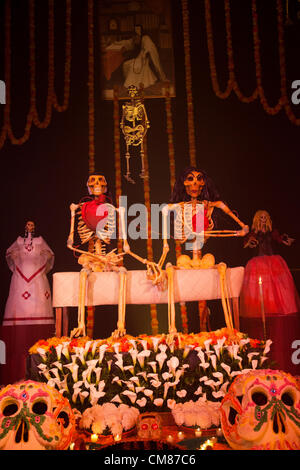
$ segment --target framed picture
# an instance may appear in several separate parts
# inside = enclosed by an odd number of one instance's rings
[[[138,89],[143,88],[144,98],[160,98],[165,96],[165,92],[168,87],[171,96],[175,96],[175,82],[171,14],[171,0],[142,0],[138,1],[122,0],[102,0],[98,5],[100,40],[101,82],[102,98],[112,100],[114,87],[118,87],[119,98],[128,98],[127,88],[131,85],[135,85]]]

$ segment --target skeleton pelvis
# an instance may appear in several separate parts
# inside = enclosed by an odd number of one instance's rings
[[[94,272],[98,272],[103,271],[104,267],[104,263],[99,260],[99,261],[87,253],[88,254],[82,254],[78,259],[78,263],[86,268],[87,268],[91,269]]]
[[[95,232],[98,224],[100,223],[100,227],[98,226],[100,230],[105,227],[107,220],[108,215],[108,211],[105,204],[96,200],[92,200],[84,203],[82,207],[81,212],[82,218],[86,225],[89,229]]]

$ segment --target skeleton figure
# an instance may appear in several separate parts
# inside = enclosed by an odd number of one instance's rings
[[[126,163],[127,171],[125,177],[130,183],[135,183],[130,174],[129,161],[130,157],[129,148],[131,146],[140,146],[141,164],[141,170],[140,177],[145,179],[144,156],[144,150],[143,141],[149,127],[150,127],[146,112],[145,107],[138,95],[138,91],[136,86],[128,86],[128,91],[131,98],[131,102],[126,102],[122,107],[122,117],[120,125],[126,142]]]
[[[243,236],[247,234],[249,229],[219,198],[212,182],[203,171],[201,171],[194,167],[189,167],[181,174],[175,184],[172,196],[172,203],[164,207],[163,212],[163,251],[157,266],[162,268],[169,250],[167,230],[167,219],[171,211],[175,212],[174,229],[174,236],[182,243],[191,240],[193,256],[187,264],[188,255],[184,255],[184,266],[177,266],[177,268],[189,268],[214,267],[211,263],[211,258],[208,264],[204,265],[201,260],[201,248],[208,238],[212,236],[218,237],[239,236]],[[222,299],[222,303],[227,327],[233,328],[230,306],[228,300],[226,282],[226,263],[221,263],[216,266],[220,275]],[[220,209],[227,214],[240,225],[241,230],[214,230],[213,212],[215,208]],[[170,333],[176,333],[175,320],[175,310],[172,291],[173,287],[173,271],[174,267],[168,262],[167,268],[169,295],[169,325]]]
[[[121,207],[118,209],[110,203],[111,199],[109,194],[107,182],[105,176],[101,173],[94,172],[89,177],[87,184],[88,189],[91,196],[88,201],[70,205],[71,217],[70,231],[67,243],[67,247],[76,253],[79,253],[78,263],[82,265],[79,284],[78,317],[78,327],[71,331],[71,337],[84,335],[86,334],[85,323],[85,301],[87,280],[90,272],[113,271],[118,272],[120,277],[118,316],[117,330],[112,334],[117,337],[125,335],[126,277],[126,269],[120,265],[125,253],[130,255],[147,266],[147,276],[155,279],[161,275],[161,271],[156,264],[145,259],[132,252],[128,243],[125,228],[125,221],[124,214],[125,208]],[[115,249],[106,254],[106,247],[110,242],[115,232],[117,224],[117,215],[119,215],[120,223],[120,238],[123,239],[123,248],[124,252],[117,254]],[[80,246],[89,242],[89,252],[79,248],[74,245],[74,235],[76,231],[80,238]],[[77,220],[77,228],[74,227]]]

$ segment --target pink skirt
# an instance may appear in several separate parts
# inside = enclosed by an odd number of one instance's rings
[[[5,343],[5,363],[0,364],[0,386],[14,383],[18,381],[26,379],[26,360],[29,354],[28,351],[39,339],[46,339],[55,335],[55,325],[49,324],[44,324],[41,325],[0,326],[0,339]]]
[[[243,317],[253,318],[262,316],[261,297],[259,281],[260,276],[262,280],[262,293],[265,316],[284,315],[292,314],[299,311],[300,303],[299,296],[292,276],[286,263],[282,257],[278,255],[272,255],[270,256],[258,256],[251,259],[246,265],[243,284],[240,297],[240,315]]]

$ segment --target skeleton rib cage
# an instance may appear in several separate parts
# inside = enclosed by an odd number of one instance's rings
[[[82,208],[85,203],[80,203],[76,210],[75,215],[77,222],[75,226],[77,226],[77,232],[79,236],[82,245],[88,242],[92,241],[93,243],[94,254],[105,256],[106,254],[106,246],[111,240],[116,231],[117,209],[113,205],[105,203],[105,207],[108,213],[106,220],[106,224],[99,229],[96,229],[96,232],[92,229],[87,226],[83,219],[82,214]]]
[[[189,201],[190,202],[183,202],[176,204],[174,222],[174,235],[175,239],[182,243],[192,236],[196,236],[200,234],[193,230],[193,217],[197,212],[197,206],[203,203],[198,202],[197,205],[193,205],[193,203]],[[214,223],[211,217],[212,211],[208,211],[209,226],[208,226],[207,230],[212,230],[214,226]]]

